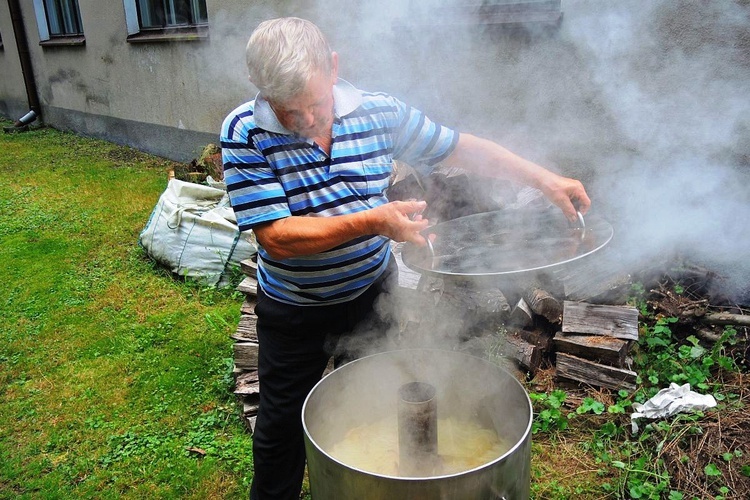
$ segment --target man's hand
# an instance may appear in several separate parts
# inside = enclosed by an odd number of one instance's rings
[[[408,241],[420,245],[426,244],[424,237],[419,233],[429,225],[428,219],[422,218],[421,214],[427,206],[425,201],[394,201],[371,210],[371,215],[373,219],[377,233],[386,236],[395,241],[400,242]]]
[[[461,133],[456,148],[442,163],[445,165],[459,167],[484,176],[506,179],[540,189],[547,198],[561,209],[566,218],[572,222],[577,221],[576,210],[584,214],[589,209],[591,202],[581,182],[576,180],[560,176],[538,165],[515,154],[496,143],[469,134]]]
[[[574,179],[559,176],[550,172],[549,175],[544,176],[540,183],[540,189],[549,200],[561,209],[566,218],[572,222],[578,222],[577,210],[584,214],[590,209],[591,202],[581,182]]]

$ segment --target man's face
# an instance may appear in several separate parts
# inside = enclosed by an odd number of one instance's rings
[[[330,136],[334,115],[333,88],[336,80],[336,70],[329,74],[318,73],[310,80],[303,91],[293,98],[283,102],[270,102],[272,108],[281,124],[287,129],[304,137],[311,138],[323,136]]]

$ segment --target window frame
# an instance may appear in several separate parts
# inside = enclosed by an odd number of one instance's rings
[[[194,23],[183,25],[156,27],[142,27],[139,5],[139,0],[128,0],[123,0],[128,34],[126,41],[132,43],[164,42],[185,41],[200,41],[208,39],[208,19],[203,23]],[[159,1],[157,0],[140,0],[141,1]],[[201,0],[185,0],[189,2]]]
[[[79,6],[78,0],[74,0],[76,18],[80,29],[80,33],[60,34],[52,34],[50,28],[49,14],[46,5],[45,0],[33,0],[33,4],[40,38],[39,44],[43,46],[80,46],[85,45],[85,40],[84,29]]]

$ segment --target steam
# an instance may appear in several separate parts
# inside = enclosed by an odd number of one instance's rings
[[[640,1],[562,0],[563,23],[549,34],[532,26],[522,31],[506,32],[475,23],[455,23],[455,10],[460,5],[501,3],[501,0],[433,0],[418,2],[384,1],[358,3],[349,14],[350,2],[315,2],[293,12],[269,5],[243,14],[219,10],[212,17],[212,46],[222,53],[213,55],[210,65],[222,63],[216,74],[233,73],[225,79],[229,103],[222,112],[255,94],[246,81],[243,54],[248,35],[261,19],[289,15],[310,18],[321,27],[340,56],[339,75],[363,89],[388,92],[425,111],[435,121],[494,140],[525,157],[584,182],[593,201],[592,213],[605,218],[616,228],[613,244],[622,255],[623,269],[630,272],[658,257],[679,253],[702,262],[728,278],[726,293],[746,303],[750,297],[750,222],[750,5],[741,0]]]
[[[618,221],[624,238],[621,247],[628,249],[628,256],[636,262],[658,255],[676,251],[718,267],[730,279],[728,292],[741,295],[748,292],[747,283],[750,269],[745,261],[750,244],[750,227],[745,214],[750,213],[748,154],[750,150],[750,65],[749,44],[750,8],[733,1],[714,2],[619,2],[610,6],[606,16],[590,11],[565,23],[566,33],[586,57],[592,76],[625,144],[631,151],[621,151],[609,170],[597,171],[591,189],[604,199],[613,218]],[[581,1],[579,8],[590,8],[594,3]]]
[[[750,97],[750,5],[735,0],[704,2],[567,0],[561,3],[565,15],[558,32],[502,32],[478,25],[442,24],[434,19],[448,20],[450,9],[468,2],[461,0],[432,0],[416,10],[394,4],[390,18],[382,2],[376,4],[381,13],[358,17],[357,40],[340,39],[358,62],[351,78],[361,87],[389,91],[427,112],[434,119],[461,130],[494,139],[517,153],[584,182],[593,200],[592,214],[601,215],[615,225],[615,242],[626,271],[635,271],[655,258],[679,253],[721,273],[727,280],[725,293],[742,301],[750,299],[750,265],[747,256],[750,245]],[[374,63],[361,65],[362,54]]]

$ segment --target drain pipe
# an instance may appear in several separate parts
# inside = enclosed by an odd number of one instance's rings
[[[30,110],[13,124],[17,128],[25,127],[41,116],[41,109],[29,51],[25,27],[23,21],[19,0],[8,0],[8,4],[18,52],[29,106]]]

